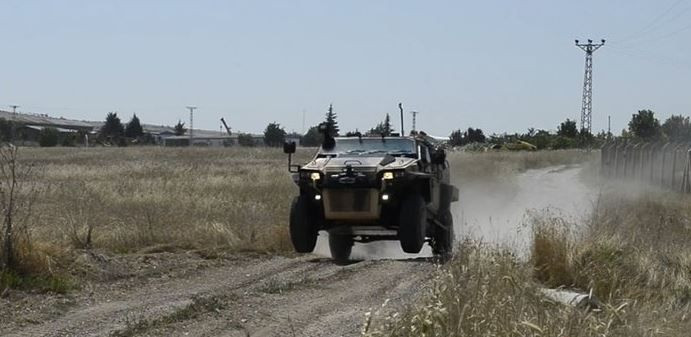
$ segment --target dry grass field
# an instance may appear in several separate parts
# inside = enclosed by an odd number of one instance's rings
[[[366,319],[366,336],[685,336],[691,328],[689,320],[691,297],[691,199],[673,193],[597,182],[597,152],[555,151],[523,153],[449,153],[456,184],[511,185],[517,172],[558,165],[581,164],[593,188],[601,193],[591,215],[578,224],[551,212],[532,212],[527,225],[532,228],[533,241],[528,259],[500,247],[468,239],[460,241],[455,259],[437,271],[430,287],[417,303],[409,303],[406,310],[375,312]],[[54,291],[71,291],[63,277],[73,278],[74,258],[86,249],[110,256],[193,251],[212,258],[215,254],[247,251],[288,254],[292,251],[287,231],[288,207],[296,190],[286,169],[286,159],[279,149],[253,148],[210,149],[150,148],[48,149],[21,149],[21,161],[36,167],[31,181],[38,190],[27,224],[28,235],[21,249],[26,275],[49,281],[23,284]],[[546,298],[541,289],[561,287],[595,294],[603,304],[597,310],[571,307]],[[16,274],[0,277],[3,287],[22,285]],[[300,150],[297,162],[310,158],[311,150]]]
[[[549,211],[532,212],[527,224],[532,228],[533,240],[528,260],[517,257],[513,252],[490,244],[469,240],[461,242],[455,258],[436,276],[434,284],[423,302],[412,305],[403,312],[368,319],[367,336],[688,336],[691,326],[691,198],[676,193],[626,184],[599,182],[592,176],[591,182],[600,195],[590,215],[580,224]],[[560,288],[592,293],[602,303],[598,308],[571,307],[544,296],[544,288]],[[597,171],[592,168],[583,172],[592,175]],[[492,176],[483,171],[479,175]]]
[[[20,248],[25,274],[54,277],[69,269],[74,251],[87,248],[108,254],[184,250],[197,250],[212,255],[217,251],[293,252],[287,233],[287,224],[290,201],[297,191],[287,171],[287,158],[280,149],[262,148],[182,148],[136,147],[127,148],[21,148],[19,155],[21,164],[34,166],[31,184],[38,190],[25,225],[29,235]],[[449,160],[454,168],[455,179],[461,184],[467,179],[491,181],[496,184],[508,184],[516,171],[561,164],[581,162],[588,158],[589,153],[578,151],[555,151],[528,153],[450,153]],[[301,149],[296,156],[296,162],[306,161],[312,154],[312,149]],[[48,289],[62,289],[66,286],[57,281],[57,286],[49,282]],[[4,283],[15,283],[19,281],[5,278]]]
[[[287,158],[279,149],[260,148],[196,149],[145,147],[141,148],[22,148],[19,154],[22,165],[33,165],[32,185],[37,188],[30,214],[24,224],[30,240],[24,240],[21,249],[26,274],[41,275],[69,268],[71,252],[76,249],[90,248],[108,253],[129,253],[142,251],[201,250],[211,254],[216,250],[237,251],[287,252],[292,250],[287,234],[287,223],[290,201],[297,191],[286,170]],[[302,150],[296,155],[303,160],[310,156],[309,150]]]
[[[147,147],[142,148],[42,149],[25,149],[22,154],[24,160],[33,163],[42,171],[40,183],[42,191],[35,206],[34,236],[37,240],[70,245],[76,248],[90,247],[117,252],[130,252],[157,246],[175,246],[194,249],[226,248],[236,250],[256,250],[273,251],[290,249],[285,234],[290,200],[295,193],[295,187],[286,171],[287,159],[278,149],[256,148],[212,149],[178,149]],[[92,227],[90,243],[87,235]]]

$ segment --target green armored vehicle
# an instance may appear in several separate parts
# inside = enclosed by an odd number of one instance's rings
[[[441,143],[421,133],[406,137],[330,137],[326,126],[321,126],[325,140],[312,160],[304,165],[291,165],[291,156],[295,151],[295,143],[286,143],[283,151],[289,154],[289,168],[301,193],[293,200],[290,217],[290,234],[295,250],[301,253],[308,253],[314,251],[319,231],[327,231],[331,255],[338,262],[348,261],[354,242],[370,242],[382,240],[398,240],[405,253],[419,253],[425,242],[429,242],[434,254],[445,259],[451,255],[454,237],[451,203],[458,200],[458,189],[450,184],[449,166]]]

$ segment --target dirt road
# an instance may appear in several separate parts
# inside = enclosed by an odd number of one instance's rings
[[[60,296],[53,295],[31,307],[21,303],[13,303],[19,310],[8,313],[10,320],[0,323],[0,335],[5,336],[281,336],[357,336],[365,319],[365,312],[379,308],[388,299],[387,310],[395,310],[419,296],[436,267],[432,262],[424,259],[360,261],[346,266],[339,266],[322,257],[295,257],[242,255],[228,259],[204,260],[198,257],[189,257],[177,266],[158,266],[167,270],[123,279],[110,284],[97,284],[70,295]],[[160,259],[154,254],[151,259]]]
[[[315,255],[297,257],[239,254],[209,259],[202,254],[186,252],[146,254],[110,257],[84,252],[85,264],[101,268],[96,274],[105,279],[83,284],[79,290],[63,295],[10,293],[7,298],[0,298],[0,336],[358,336],[367,312],[379,308],[389,299],[385,310],[399,310],[423,295],[438,267],[428,257],[428,249],[418,256],[402,255],[397,243],[357,245],[353,255],[364,260],[345,266],[336,265],[327,258],[318,255],[329,251],[322,237]],[[578,180],[579,167],[554,167],[549,169],[531,170],[517,176],[513,183],[492,186],[483,182],[461,186],[461,200],[454,215],[459,235],[475,235],[491,242],[505,242],[505,238],[520,237],[520,220],[527,209],[551,208],[574,215],[586,212],[590,193]]]

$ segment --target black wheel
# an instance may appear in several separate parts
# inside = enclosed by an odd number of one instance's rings
[[[334,259],[336,263],[342,263],[347,262],[349,258],[352,251],[353,244],[353,240],[351,236],[331,234],[329,234],[329,246],[332,258]]]
[[[438,225],[434,230],[434,235],[432,243],[432,247],[433,253],[444,261],[448,260],[452,254],[454,240],[453,219],[451,211],[447,209],[441,213],[441,215],[438,220],[442,223],[443,227]]]
[[[399,219],[399,225],[398,234],[401,246],[404,252],[409,253],[419,253],[425,241],[426,227],[426,204],[422,196],[415,194],[407,197],[402,201]]]
[[[314,211],[311,212],[311,208],[308,199],[302,196],[294,197],[291,208],[289,229],[292,242],[296,252],[301,253],[309,253],[313,251],[315,247],[317,239],[317,224],[316,224]]]

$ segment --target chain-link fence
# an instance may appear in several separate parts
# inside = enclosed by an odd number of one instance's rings
[[[656,185],[691,194],[691,183],[689,179],[689,172],[691,161],[691,143],[640,142],[615,141],[603,145],[601,152],[601,169],[604,176],[612,178],[631,179]]]

